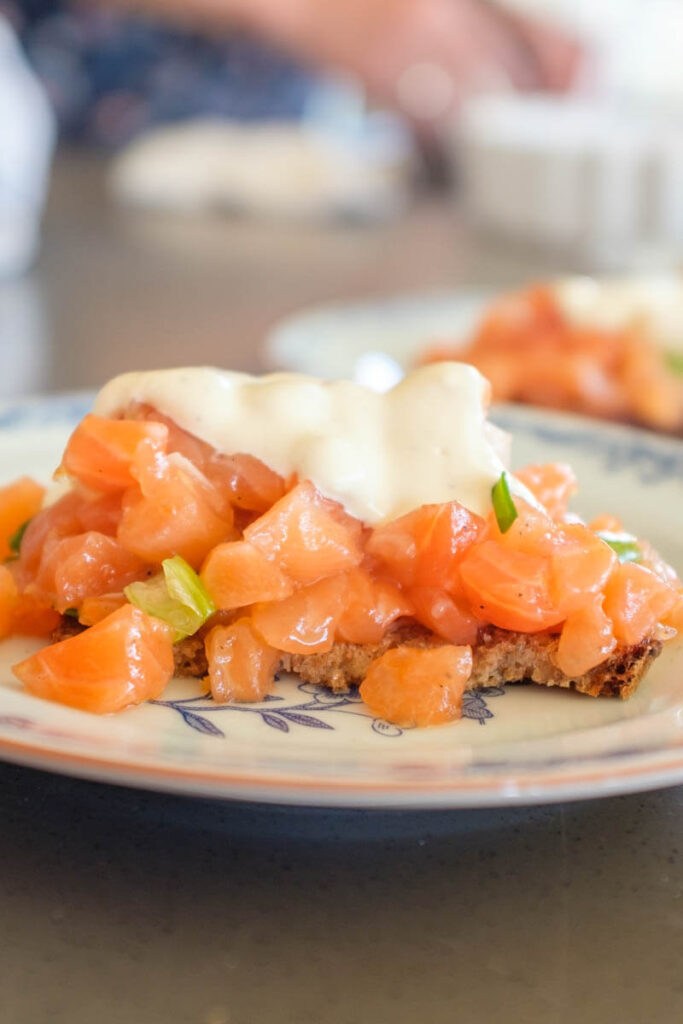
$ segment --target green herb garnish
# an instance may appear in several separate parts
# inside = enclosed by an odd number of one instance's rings
[[[16,555],[19,555],[22,539],[32,519],[28,519],[21,524],[10,538],[8,542],[10,550]]]
[[[516,508],[510,492],[507,477],[507,473],[503,472],[500,478],[492,488],[492,502],[498,525],[501,533],[506,533],[510,528],[518,516]]]
[[[70,607],[65,609],[63,614],[70,617],[78,619],[79,615],[79,610],[75,607]]]
[[[597,531],[596,534],[599,537],[613,549],[622,563],[629,562],[639,562],[642,558],[642,552],[638,544],[637,540],[633,535],[626,533],[606,531]]]
[[[130,602],[148,614],[157,617],[172,626],[175,632],[174,642],[194,634],[216,610],[213,601],[200,578],[187,562],[179,556],[162,561],[162,573],[145,582],[135,582],[124,588],[124,593]]]
[[[665,359],[668,369],[676,375],[683,376],[683,353],[677,352],[669,351],[665,353]]]

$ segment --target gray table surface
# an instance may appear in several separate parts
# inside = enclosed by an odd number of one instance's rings
[[[683,789],[543,808],[451,813],[333,812],[224,804],[115,788],[0,764],[0,1023],[5,1024],[365,1024],[438,1024],[450,1022],[542,1024],[674,1022],[683,1019],[683,871]],[[250,369],[259,367],[259,339],[277,317],[308,303],[416,288],[509,283],[555,268],[554,261],[475,239],[444,199],[421,200],[401,222],[371,227],[302,228],[125,215],[105,203],[101,163],[72,155],[59,160],[45,226],[44,246],[36,271],[19,289],[18,306],[40,311],[28,335],[40,358],[26,359],[12,384],[12,392],[94,386],[123,369],[204,361]]]

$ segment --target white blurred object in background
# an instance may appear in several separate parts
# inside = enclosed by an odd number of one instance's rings
[[[567,98],[506,96],[480,98],[469,103],[457,135],[467,206],[478,224],[519,239],[571,248],[606,265],[627,265],[643,253],[675,254],[683,248],[683,131],[663,117],[646,116],[642,111],[626,111],[620,106]]]
[[[681,50],[683,35],[683,3],[679,0],[496,0],[499,4],[521,13],[553,20],[585,41],[590,51],[591,75],[600,92],[617,100],[650,103],[683,111],[683,62]]]
[[[25,61],[18,42],[7,21],[0,14],[0,279],[20,274],[30,265],[38,249],[40,220],[46,192],[55,137],[54,117],[42,88]]]
[[[456,155],[461,162],[466,203],[476,222],[486,228],[518,239],[567,248],[600,267],[637,267],[640,262],[677,260],[683,250],[683,61],[679,44],[683,34],[683,4],[678,0],[553,0],[505,0],[506,5],[529,13],[554,14],[586,40],[586,60],[578,95],[566,97],[497,95],[475,97],[467,105],[455,136]]]
[[[282,218],[381,218],[399,212],[405,206],[412,167],[413,150],[409,133],[397,118],[381,112],[367,113],[363,91],[351,81],[323,81],[312,97],[304,120],[245,123],[229,120],[197,119],[151,129],[129,144],[113,162],[109,183],[113,196],[121,202],[144,207],[192,212],[232,210],[256,216]]]
[[[4,281],[0,286],[0,398],[11,398],[24,394],[38,393],[49,386],[51,370],[50,352],[51,348],[50,326],[39,287],[30,273],[18,279]]]

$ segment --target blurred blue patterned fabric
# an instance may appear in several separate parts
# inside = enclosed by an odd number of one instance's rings
[[[8,17],[21,38],[30,62],[43,82],[54,107],[62,136],[72,140],[84,140],[109,147],[121,145],[150,125],[202,116],[222,117],[240,120],[299,119],[316,87],[317,76],[282,55],[238,34],[219,40],[177,31],[143,18],[105,10],[71,7],[49,0],[0,0],[0,12]]]

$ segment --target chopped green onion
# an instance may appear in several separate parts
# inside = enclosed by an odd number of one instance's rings
[[[674,373],[674,374],[683,376],[683,353],[670,351],[665,353],[665,359],[668,369]]]
[[[195,631],[195,616],[181,604],[170,597],[163,574],[159,574],[150,580],[143,582],[136,582],[124,587],[124,594],[130,602],[146,613],[162,620],[172,626],[175,632],[174,641],[179,640]]]
[[[15,555],[19,555],[22,539],[32,519],[28,519],[21,524],[10,538],[8,542],[10,549]]]
[[[200,578],[187,562],[178,555],[162,561],[162,573],[145,582],[135,582],[124,588],[124,593],[128,600],[143,611],[168,623],[175,630],[174,643],[194,634],[215,611],[215,605]]]
[[[518,516],[516,508],[510,492],[507,477],[507,473],[503,472],[500,478],[492,489],[492,498],[493,506],[499,528],[502,533],[506,533],[510,528]]]
[[[174,598],[192,610],[204,622],[216,611],[215,604],[199,576],[184,559],[177,555],[162,562],[162,567],[169,593]]]
[[[639,562],[642,558],[642,552],[635,537],[631,534],[625,533],[606,531],[597,531],[596,534],[599,537],[613,549],[622,563],[629,562]]]
[[[70,607],[65,609],[64,614],[66,616],[78,619],[79,615],[78,608],[74,607]]]

